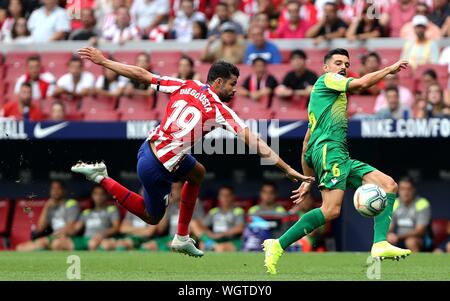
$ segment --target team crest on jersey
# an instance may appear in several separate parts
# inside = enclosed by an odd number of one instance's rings
[[[336,80],[341,80],[345,78],[344,76],[338,73],[336,73],[333,75]]]
[[[339,181],[335,178],[332,178],[331,181],[333,185],[337,185],[335,184]]]

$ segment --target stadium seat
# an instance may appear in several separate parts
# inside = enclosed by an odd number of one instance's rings
[[[291,99],[284,99],[277,97],[273,97],[272,103],[271,106],[274,110],[284,112],[286,112],[290,110],[303,110],[307,109],[308,102],[308,98],[304,97],[295,97]]]
[[[447,232],[448,222],[450,221],[443,219],[435,219],[437,220],[432,220],[432,226],[433,242],[435,246],[439,245],[440,244],[446,239],[448,234]]]
[[[435,71],[440,85],[443,89],[446,89],[448,85],[449,74],[448,71],[448,66],[446,65],[430,64],[426,64],[424,65],[418,66],[414,73],[414,77],[416,85],[416,89],[417,89],[422,92],[423,86],[422,75],[426,70],[431,69]]]
[[[240,107],[235,109],[235,110],[237,114],[240,118],[245,120],[248,119],[271,119],[273,114],[271,110],[266,108],[254,107],[249,107],[245,106],[247,107]]]
[[[27,241],[31,239],[31,232],[35,229],[40,215],[45,204],[46,200],[40,199],[26,200],[22,199],[16,201],[16,205],[14,211],[11,229],[10,240],[12,250],[19,244]]]
[[[117,100],[113,97],[98,96],[96,97],[86,97],[82,99],[80,111],[84,113],[88,112],[89,111],[95,113],[93,112],[104,111],[111,111],[115,108]]]
[[[115,111],[102,111],[90,110],[85,112],[84,117],[84,121],[109,121],[113,122],[114,121],[118,121],[121,114]]]
[[[181,56],[181,52],[179,51],[155,51],[150,53],[152,65],[156,68],[164,70],[164,67],[168,65],[176,65],[178,62]]]
[[[202,52],[198,50],[192,50],[190,51],[185,51],[181,54],[184,55],[185,55],[189,57],[194,61],[194,65],[197,66],[201,64],[201,56]]]
[[[67,65],[69,61],[73,54],[67,51],[65,52],[45,52],[41,53],[41,59],[42,65],[45,70],[51,73],[57,78],[61,77],[63,74],[67,73]]]
[[[292,68],[290,64],[278,64],[274,65],[268,65],[268,69],[270,74],[271,74],[277,79],[278,83],[280,83],[284,80],[283,79],[288,72],[292,70]]]
[[[307,55],[307,64],[308,68],[313,65],[322,65],[324,57],[328,51],[328,49],[304,49],[304,50]]]
[[[9,223],[10,212],[11,206],[11,201],[8,199],[0,199],[0,236],[3,235],[7,234]]]
[[[235,204],[235,206],[242,208],[247,213],[250,208],[254,205],[254,200],[252,199],[236,199]]]
[[[131,109],[132,111],[147,110],[152,109],[154,106],[154,97],[136,96],[132,96],[134,97],[121,97],[119,100],[118,110],[121,112],[125,112],[130,110]]]
[[[127,110],[128,111],[123,111],[122,110],[120,119],[123,121],[134,120],[158,120],[159,118],[158,112],[154,110],[150,111],[151,110],[143,110],[145,111],[138,110],[134,110],[133,108],[133,111]]]
[[[289,63],[290,59],[290,55],[292,51],[293,50],[284,49],[280,49],[280,53],[282,58],[282,63],[285,64]]]
[[[205,82],[206,82],[207,79],[207,75],[211,65],[207,63],[203,63],[196,67],[196,71],[201,75],[200,81]],[[237,85],[241,85],[243,81],[243,77],[241,75]]]
[[[241,64],[237,65],[240,74],[237,86],[243,85],[242,84],[247,77],[252,74],[252,69],[250,65],[244,64]],[[210,67],[210,65],[207,66]]]
[[[66,120],[71,121],[79,121],[83,120],[84,114],[79,112],[70,112],[72,113],[67,113],[66,116]]]
[[[374,107],[376,99],[376,96],[368,96],[352,95],[349,97],[348,104],[348,109],[352,114],[356,113],[369,114],[373,114],[374,112]]]
[[[14,90],[15,84],[15,82],[11,81],[5,81],[4,84],[4,103],[8,102],[6,101],[11,101],[15,100]]]
[[[377,48],[379,49],[374,49],[380,56],[382,60],[382,65],[385,66],[390,65],[394,63],[399,60],[401,56],[402,50],[401,48]]]
[[[142,51],[117,51],[113,53],[112,56],[116,61],[127,64],[131,64],[134,65],[138,54],[143,53]]]
[[[278,199],[276,202],[276,204],[281,206],[285,209],[287,210],[291,209],[292,205],[293,205],[292,200],[288,199]]]
[[[231,107],[236,110],[242,110],[247,108],[250,110],[254,109],[252,108],[259,109],[267,109],[269,106],[270,98],[268,97],[264,97],[257,101],[251,99],[246,97],[238,96],[240,97],[235,97],[229,105]]]
[[[211,199],[203,199],[202,201],[201,199],[201,204],[205,213],[205,214],[209,212],[216,204],[215,200]]]
[[[1,237],[0,238],[0,251],[6,250],[5,238]]]

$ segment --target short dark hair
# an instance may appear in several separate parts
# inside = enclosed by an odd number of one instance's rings
[[[100,189],[104,191],[103,192],[106,194],[108,193],[104,187],[99,184],[95,183],[97,184],[94,184],[93,189],[92,187],[91,193],[95,191],[96,189]]]
[[[262,189],[265,186],[271,186],[275,191],[276,193],[277,191],[277,186],[275,182],[271,181],[264,181],[261,187]]]
[[[223,6],[227,8],[228,10],[228,4],[227,6],[226,2],[222,1],[219,1],[216,5],[216,7],[221,6]]]
[[[333,55],[343,55],[349,58],[350,58],[349,54],[347,50],[342,48],[335,48],[337,49],[330,50],[324,57],[324,63],[326,63],[331,59]]]
[[[57,179],[53,179],[50,184],[52,185],[55,184],[55,183],[60,185],[63,190],[66,190],[66,185],[64,181]]]
[[[390,86],[385,89],[385,93],[387,94],[387,92],[391,91],[395,91],[398,95],[399,93],[399,91],[397,87],[393,86]]]
[[[398,183],[403,182],[407,182],[411,184],[414,188],[416,187],[416,183],[414,179],[410,176],[404,176],[399,179]]]
[[[21,87],[25,87],[24,86],[29,88],[32,89],[32,84],[30,82],[26,81],[27,82],[23,82],[20,87],[23,88]]]
[[[223,185],[219,187],[218,192],[219,192],[224,189],[228,190],[232,193],[234,194],[234,188],[232,186],[228,185]]]
[[[431,69],[426,69],[423,73],[422,75],[424,76],[427,75],[431,76],[433,79],[437,80],[437,74],[435,70]]]
[[[258,56],[252,60],[251,64],[253,65],[258,62],[264,62],[262,63],[267,64],[267,61],[263,58],[259,56]]]
[[[327,1],[324,5],[325,7],[325,5],[329,5],[333,6],[336,11],[338,8],[337,4],[334,2]]]
[[[373,57],[379,62],[377,63],[381,63],[381,58],[377,52],[373,51],[371,52],[370,52],[366,54],[361,57],[361,61],[364,65],[369,57]]]
[[[69,59],[68,64],[69,65],[74,62],[78,62],[79,63],[83,66],[83,60],[79,57],[75,55],[74,55]]]
[[[32,55],[27,58],[27,63],[32,62],[30,61],[34,61],[41,62],[41,58],[40,55],[36,54],[34,55]]]
[[[213,63],[208,72],[207,79],[207,83],[211,84],[212,83],[218,78],[224,78],[222,79],[227,80],[233,75],[239,78],[240,73],[238,68],[234,65],[230,63],[223,61],[218,61],[214,63]]]
[[[290,54],[290,59],[292,59],[297,56],[298,56],[304,59],[305,60],[307,59],[307,55],[306,54],[303,50],[299,49],[297,49],[293,50]]]
[[[194,67],[194,63],[193,59],[189,56],[185,54],[184,54],[180,57],[179,61],[183,60],[187,60],[191,66],[192,67]]]

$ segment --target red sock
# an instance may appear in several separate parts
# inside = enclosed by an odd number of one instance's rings
[[[181,236],[185,236],[189,234],[189,224],[192,218],[193,213],[195,206],[196,201],[199,193],[200,185],[185,183],[183,186],[181,194],[180,209],[177,234]]]
[[[145,217],[145,205],[143,197],[136,193],[129,190],[125,187],[111,178],[104,178],[99,184],[109,193],[115,197],[118,203],[132,213],[141,218]]]

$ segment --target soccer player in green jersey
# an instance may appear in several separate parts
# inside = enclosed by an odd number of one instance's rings
[[[407,67],[408,61],[399,61],[392,65],[359,78],[346,78],[349,65],[350,67],[348,50],[338,48],[330,51],[324,58],[323,74],[316,82],[311,92],[308,110],[309,122],[307,132],[304,139],[301,160],[302,167],[305,175],[313,176],[315,170],[323,201],[322,206],[307,213],[278,239],[269,239],[264,241],[265,265],[269,273],[276,274],[276,265],[284,250],[290,245],[319,227],[339,216],[344,195],[344,191],[349,187],[356,188],[363,184],[370,183],[376,184],[387,192],[387,204],[385,210],[374,218],[374,238],[371,255],[381,259],[387,258],[396,259],[409,255],[412,251],[398,248],[389,244],[386,239],[390,224],[393,205],[396,197],[397,183],[389,176],[367,164],[351,158],[347,146],[347,130],[348,126],[347,111],[347,92],[362,91],[378,83],[388,74],[394,74]],[[302,202],[309,195],[312,183],[303,182],[298,189],[293,191],[292,198],[296,204]]]

